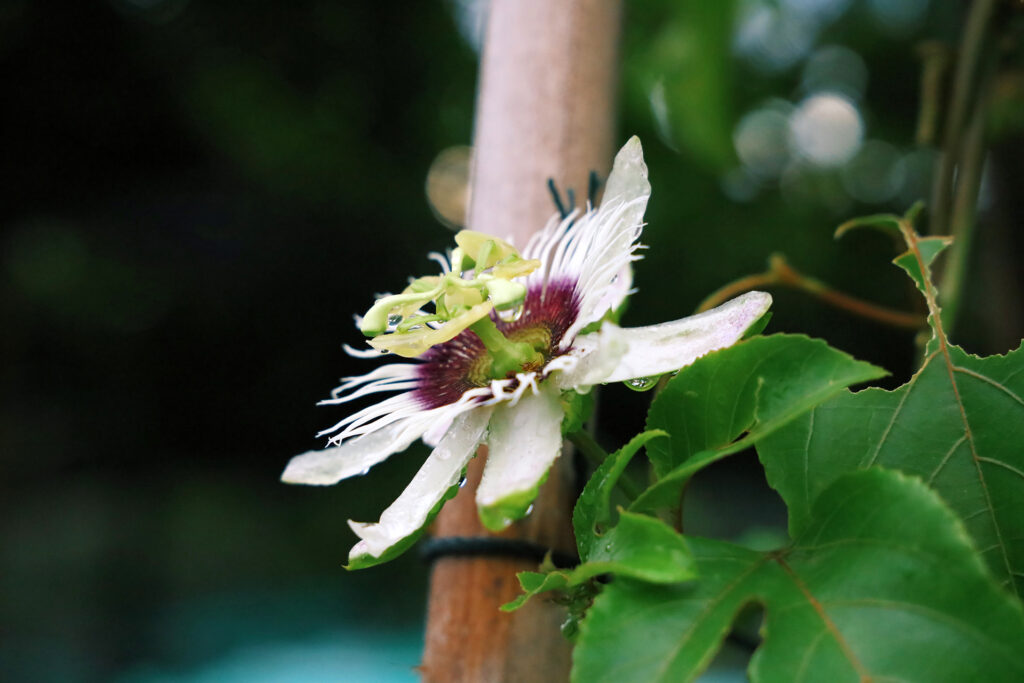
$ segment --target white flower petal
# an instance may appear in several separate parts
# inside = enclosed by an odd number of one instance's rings
[[[641,142],[637,136],[632,136],[616,155],[612,170],[607,180],[602,202],[606,204],[610,200],[618,200],[625,203],[631,202],[635,199],[642,198],[644,202],[631,204],[630,212],[624,216],[624,222],[635,224],[641,223],[651,189],[648,179],[648,170],[644,160]]]
[[[421,438],[426,445],[432,448],[436,447],[444,436],[452,426],[452,422],[455,416],[452,416],[440,419],[434,422],[424,433]]]
[[[350,561],[362,555],[370,555],[378,559],[387,550],[420,530],[451,487],[457,484],[464,468],[475,452],[477,446],[482,440],[493,408],[478,407],[457,417],[448,431],[403,492],[383,513],[378,523],[349,522],[352,529],[362,539],[350,550]]]
[[[280,479],[285,483],[322,485],[332,485],[346,478],[364,473],[371,467],[381,462],[394,453],[404,450],[431,426],[431,420],[407,418],[360,437],[347,441],[341,445],[318,451],[311,451],[292,457]]]
[[[600,319],[611,309],[621,304],[624,295],[632,286],[630,263],[637,258],[634,254],[643,225],[643,217],[651,191],[640,141],[634,135],[617,154],[600,207],[597,211],[580,219],[579,233],[573,236],[575,249],[570,249],[564,263],[553,266],[552,273],[578,274],[577,292],[580,296],[580,309],[575,323],[566,333],[563,339],[567,345],[579,331],[589,324]]]
[[[628,343],[618,335],[607,335],[600,333],[591,333],[577,337],[571,349],[566,353],[550,362],[544,370],[556,373],[553,379],[560,390],[574,390],[580,393],[587,393],[593,384],[582,381],[590,377],[603,377],[612,373],[628,350]],[[605,326],[618,328],[610,323]]]
[[[563,413],[555,387],[542,387],[537,392],[524,394],[516,406],[499,403],[491,420],[488,442],[488,456],[476,498],[481,520],[490,529],[499,530],[525,514],[537,493],[537,489],[561,451],[562,444],[561,425]]]
[[[599,304],[599,308],[608,311],[616,311],[621,307],[628,297],[636,291],[633,287],[633,269],[631,264],[627,264],[620,271],[617,276],[607,288],[604,296],[604,300]]]
[[[558,380],[561,387],[598,384],[659,375],[687,366],[709,352],[729,346],[738,341],[751,326],[768,311],[772,300],[769,294],[761,292],[749,292],[711,310],[673,322],[638,328],[622,328],[606,322],[600,332],[580,337],[576,343],[584,352],[591,350],[587,355],[582,355],[576,367],[564,373]]]

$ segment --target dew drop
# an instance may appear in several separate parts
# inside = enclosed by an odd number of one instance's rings
[[[392,314],[388,316],[388,325],[395,325],[399,324],[402,320],[402,315]]]
[[[534,504],[531,504],[526,510],[524,514],[524,516],[526,516],[530,515],[534,508]]]
[[[560,629],[563,635],[568,638],[572,638],[578,630],[578,622],[576,618],[570,616],[566,621],[561,624]]]
[[[498,318],[503,322],[508,323],[514,322],[520,318],[524,311],[524,305],[522,304],[513,308],[505,309],[497,311]]]
[[[461,476],[458,482],[458,487],[460,488],[464,487],[467,482],[467,478],[465,475]]]
[[[641,392],[651,390],[657,385],[659,378],[657,375],[652,377],[643,377],[631,379],[624,382],[627,386],[635,391]]]
[[[357,476],[364,476],[368,474],[370,470],[369,466],[360,471]]]

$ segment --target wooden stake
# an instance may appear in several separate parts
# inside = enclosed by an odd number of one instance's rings
[[[606,174],[613,154],[612,134],[622,0],[492,0],[479,83],[468,228],[503,237],[512,237],[519,246],[544,225],[555,209],[545,182],[552,177],[562,191],[574,188],[578,204],[585,203],[590,170]],[[520,594],[515,572],[537,568],[531,561],[510,558],[446,557],[437,560],[432,573],[425,652],[421,672],[428,683],[546,682],[568,680],[570,648],[558,630],[565,610],[539,599],[514,614],[499,613],[498,606]],[[569,457],[557,461],[529,517],[501,534],[564,550],[572,550],[570,516],[574,493]],[[478,520],[474,499],[485,456],[484,448],[470,465],[466,487],[441,511],[434,529],[437,536],[488,536]]]

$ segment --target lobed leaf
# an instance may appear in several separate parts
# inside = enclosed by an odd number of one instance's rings
[[[705,356],[678,373],[655,400],[648,415],[647,428],[664,430],[671,435],[671,439],[652,442],[646,447],[659,481],[634,502],[630,509],[648,510],[672,503],[692,474],[713,461],[742,450],[850,385],[884,376],[885,371],[830,347],[825,342],[800,335],[773,335],[753,338]]]
[[[922,238],[913,230],[909,216],[898,223],[908,249],[895,263],[906,270],[926,299],[933,335],[921,367],[908,383],[893,391],[874,389],[841,396],[820,406],[757,445],[770,484],[779,491],[789,508],[791,533],[798,533],[808,522],[810,501],[836,478],[849,471],[880,465],[919,475],[940,494],[965,523],[967,529],[998,579],[1018,596],[1024,595],[1024,451],[1019,447],[1024,440],[1024,350],[1020,348],[1002,357],[978,358],[947,342],[928,266],[948,242],[948,238]]]
[[[660,585],[617,579],[598,596],[582,625],[574,657],[573,681],[590,683],[693,681],[708,667],[740,610],[755,603],[764,606],[763,643],[751,661],[749,672],[753,682],[845,681],[892,680],[940,682],[1024,680],[1024,618],[1019,605],[997,588],[970,545],[958,520],[923,483],[895,472],[877,469],[845,475],[827,488],[813,505],[811,518],[790,549],[763,554],[716,540],[689,539],[701,578],[688,584]]]
[[[910,381],[894,391],[875,389],[839,395],[758,443],[757,449],[770,485],[778,491],[788,506],[790,531],[798,535],[811,521],[810,505],[817,494],[846,472],[879,465],[921,476],[960,517],[980,551],[999,580],[1020,596],[1024,591],[1024,431],[1024,346],[1005,356],[980,358],[948,345],[944,352],[934,351]]]

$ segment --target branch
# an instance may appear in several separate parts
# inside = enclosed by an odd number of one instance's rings
[[[917,330],[927,324],[924,316],[895,310],[853,297],[838,291],[820,281],[801,274],[790,266],[782,254],[774,254],[770,257],[768,270],[762,273],[746,276],[726,285],[713,293],[700,304],[697,311],[706,311],[744,292],[763,287],[784,286],[806,292],[835,307],[865,318],[899,328]]]

